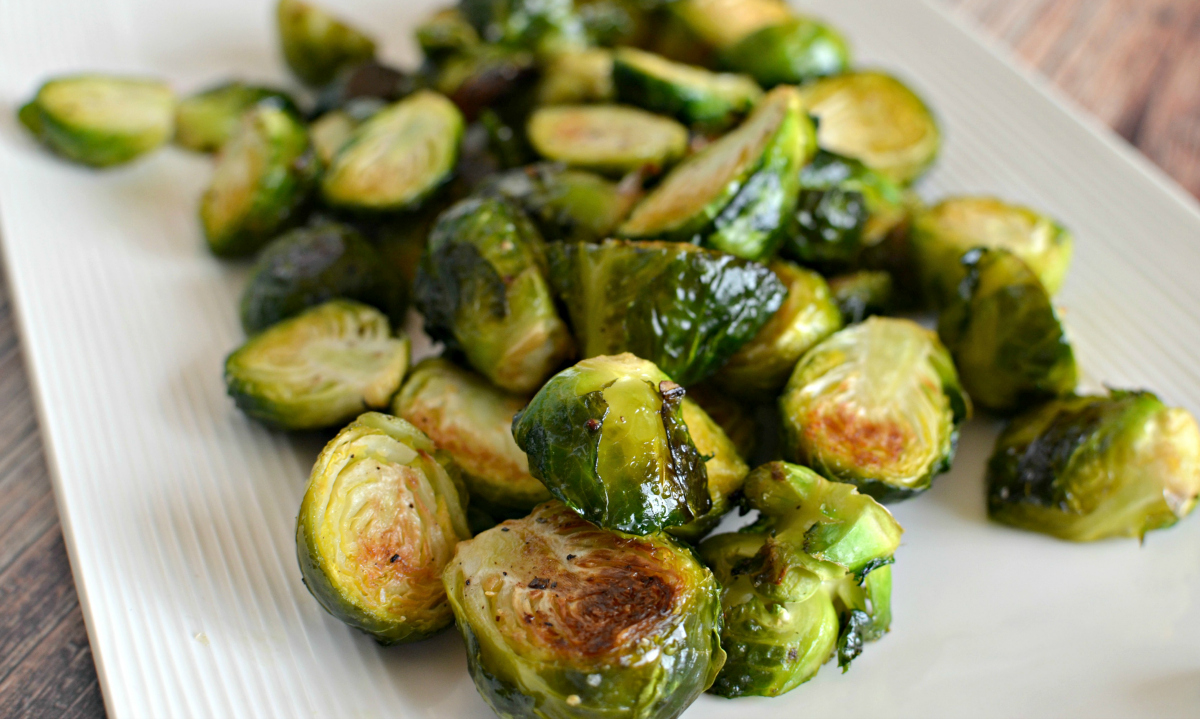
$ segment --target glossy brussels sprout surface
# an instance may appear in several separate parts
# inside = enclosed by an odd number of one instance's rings
[[[542,63],[542,71],[537,90],[537,102],[542,105],[574,105],[590,103],[611,103],[616,99],[613,81],[613,52],[604,48],[571,49],[557,54]]]
[[[1073,541],[1091,541],[1113,537],[1142,537],[1149,531],[1170,527],[1193,511],[1200,493],[1200,430],[1194,417],[1184,409],[1169,408],[1151,392],[1113,390],[1109,396],[1074,396],[1053,400],[1014,419],[998,439],[988,466],[988,510],[993,520]]]
[[[801,84],[818,78],[841,74],[849,68],[852,54],[846,40],[832,27],[813,18],[798,16],[753,32],[720,54],[721,65],[751,76],[765,87],[771,87],[781,84]]]
[[[710,509],[687,524],[666,528],[668,533],[678,538],[694,543],[716,527],[723,517],[729,512],[749,470],[736,444],[726,433],[721,424],[713,419],[701,405],[690,397],[685,396],[681,408],[683,421],[695,447],[705,467],[708,491],[711,502]]]
[[[298,516],[296,534],[297,557],[306,587],[332,616],[388,645],[424,639],[451,625],[453,617],[440,576],[452,557],[458,542],[470,538],[465,512],[466,498],[456,484],[454,463],[419,430],[402,419],[371,411],[358,417],[325,447],[313,468]]]
[[[718,584],[693,553],[661,534],[638,537],[598,528],[555,501],[537,507],[528,518],[508,521],[460,544],[444,575],[445,587],[466,644],[469,670],[484,701],[501,717],[675,719],[711,684],[726,657],[719,643],[720,605]]]
[[[296,0],[280,0],[277,6],[277,22],[284,57],[293,73],[307,85],[319,87],[334,79],[339,70],[370,60],[375,55],[375,43],[371,38],[314,5]]]
[[[299,110],[290,96],[280,90],[247,84],[235,81],[221,84],[180,100],[175,110],[175,142],[188,149],[200,152],[216,152],[235,133],[243,113],[261,102],[275,103],[280,107],[299,115]]]
[[[534,150],[543,158],[576,167],[619,175],[645,167],[664,168],[677,162],[687,150],[688,130],[673,120],[634,108],[615,105],[561,105],[541,108],[530,117],[527,132]]]
[[[684,123],[718,129],[729,126],[740,116],[748,113],[764,92],[753,79],[742,75],[714,73],[702,68],[674,62],[660,56],[633,48],[623,48],[616,51],[612,67],[613,83],[619,101],[674,117]]]

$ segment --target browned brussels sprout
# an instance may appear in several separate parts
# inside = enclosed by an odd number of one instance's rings
[[[673,120],[634,108],[612,105],[557,105],[538,109],[529,119],[527,132],[531,145],[538,154],[546,159],[579,168],[620,175],[646,167],[665,168],[682,158],[688,147],[688,130]]]
[[[283,54],[290,69],[305,84],[318,88],[333,80],[340,70],[372,59],[375,54],[375,42],[369,37],[314,5],[296,0],[280,0],[277,6],[277,22]]]

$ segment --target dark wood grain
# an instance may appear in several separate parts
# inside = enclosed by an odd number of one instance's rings
[[[1020,60],[1052,80],[1066,94],[1116,130],[1194,194],[1200,197],[1200,3],[1193,0],[941,0],[948,8],[972,20],[1012,50]],[[104,716],[104,708],[57,518],[33,408],[3,278],[0,271],[0,717],[63,717],[92,719]]]

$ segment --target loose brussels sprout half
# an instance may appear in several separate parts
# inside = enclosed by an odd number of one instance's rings
[[[33,99],[19,109],[18,120],[48,148],[64,158],[95,167],[106,167],[126,163],[164,144],[172,136],[175,99],[169,87],[159,81],[91,75],[58,77],[43,84]]]
[[[415,284],[415,298],[431,337],[464,354],[471,365],[499,387],[515,393],[534,392],[574,351],[568,328],[559,317],[544,276],[543,240],[521,209],[501,198],[474,198],[459,202],[440,216],[429,237]]]
[[[711,376],[739,349],[759,332],[784,302],[787,291],[782,282],[765,266],[729,255],[681,243],[609,241],[597,245],[576,243],[549,245],[550,280],[558,297],[565,303],[576,339],[584,358],[628,351],[652,361],[678,383],[688,386]]]
[[[767,94],[744,123],[680,164],[639,204],[618,232],[628,238],[701,241],[711,247],[753,260],[768,257],[783,239],[782,229],[795,206],[798,172],[815,151],[815,133],[811,121],[803,112],[796,89],[781,87]]]
[[[699,405],[712,420],[718,424],[726,435],[733,443],[738,456],[745,459],[752,458],[758,445],[758,429],[753,406],[740,401],[717,389],[710,382],[687,387],[687,398]]]
[[[704,68],[673,62],[660,56],[633,48],[621,48],[616,51],[612,67],[612,78],[618,101],[674,117],[684,123],[717,130],[729,126],[738,118],[748,113],[763,94],[757,83],[748,76],[710,72]]]
[[[529,119],[527,133],[534,150],[544,158],[576,167],[619,175],[645,167],[662,168],[674,164],[686,153],[688,145],[688,130],[673,120],[634,108],[611,105],[562,105],[538,108]]]
[[[775,461],[751,471],[743,488],[745,507],[760,511],[760,521],[738,533],[712,536],[700,545],[700,553],[722,586],[723,627],[722,644],[729,657],[710,691],[726,697],[781,695],[810,679],[835,652],[844,670],[861,651],[863,642],[881,637],[890,625],[891,562],[903,530],[888,511],[871,498],[858,493],[854,487],[822,478],[808,468]]]
[[[544,485],[530,474],[526,455],[515,443],[511,431],[513,416],[527,404],[524,398],[501,391],[476,374],[459,368],[445,359],[431,357],[415,366],[393,403],[393,411],[426,433],[438,447],[450,455],[462,472],[472,503],[479,503],[493,517],[524,516],[535,506],[550,499],[551,495]]]
[[[737,447],[718,422],[708,415],[701,405],[689,397],[685,397],[681,407],[683,421],[706,470],[708,491],[712,507],[705,513],[685,525],[666,528],[669,534],[693,543],[698,541],[718,525],[725,514],[732,508],[734,497],[741,489],[749,468],[740,455]]]
[[[793,13],[786,3],[775,0],[676,0],[668,6],[700,40],[721,51],[734,46],[745,38],[764,28],[781,24],[793,19]]]
[[[322,197],[331,205],[351,210],[392,211],[414,208],[448,180],[458,159],[464,124],[461,113],[450,101],[437,93],[421,91],[382,110],[358,127],[334,157],[321,182]]]
[[[332,615],[386,645],[416,641],[432,635],[452,624],[453,615],[440,577],[451,560],[457,543],[470,537],[465,512],[466,499],[453,479],[454,465],[424,434],[404,420],[371,411],[360,416],[327,444],[314,465],[299,513],[296,533],[297,555],[304,582],[315,599]]]
[[[720,610],[719,589],[711,573],[686,549],[662,534],[637,537],[597,528],[555,501],[540,506],[526,519],[508,521],[460,544],[444,575],[445,586],[467,649],[468,667],[480,694],[500,718],[551,717],[666,719],[677,717],[708,687],[726,659],[719,643]]]
[[[935,161],[940,149],[941,140],[938,125],[930,110],[915,93],[894,77],[878,71],[856,71],[818,81],[801,89],[808,111],[820,118],[818,140],[823,149],[854,158],[898,184],[907,185],[914,181]]]
[[[603,527],[641,535],[690,522],[712,509],[705,464],[691,438],[681,410],[685,391],[652,363],[628,354],[590,358],[553,376],[513,420],[512,432],[518,446],[528,455],[530,470],[554,495],[586,519]]]
[[[779,402],[790,460],[809,466],[832,480],[854,483],[863,492],[885,503],[905,499],[928,489],[934,476],[950,469],[960,425],[970,416],[970,402],[962,391],[949,353],[934,333],[909,320],[875,317],[836,333],[808,352],[796,367]]]
[[[885,271],[860,270],[856,272],[833,277],[828,280],[830,290],[846,325],[859,323],[873,315],[887,314],[893,310],[894,284],[891,274]]]
[[[559,48],[580,46],[585,43],[584,26],[575,11],[573,0],[459,0],[459,10],[486,42],[550,53]]]
[[[851,52],[846,40],[835,29],[824,23],[810,17],[794,17],[784,22],[757,30],[725,50],[720,57],[721,64],[733,70],[748,74],[763,86],[772,87],[781,84],[801,84],[819,78],[841,74],[849,69],[851,62]]]
[[[290,69],[302,82],[310,86],[319,87],[333,80],[340,70],[373,59],[375,52],[375,42],[369,37],[318,7],[298,0],[280,0],[277,6],[277,21],[283,55]]]
[[[497,194],[519,204],[536,223],[546,239],[597,242],[609,236],[641,196],[640,183],[628,181],[616,183],[586,171],[569,169],[553,164],[537,164],[490,177],[478,191],[482,194]]]
[[[1113,390],[1110,396],[1075,396],[1054,400],[1013,420],[999,438],[988,466],[988,508],[992,519],[1024,529],[1041,532],[1072,541],[1092,541],[1112,537],[1143,537],[1149,531],[1170,527],[1193,511],[1200,493],[1200,428],[1187,410],[1166,407],[1152,392]]]
[[[436,12],[420,24],[415,31],[417,42],[426,58],[437,61],[453,54],[471,50],[483,42],[476,30],[457,8],[446,8]]]
[[[1073,392],[1079,378],[1072,348],[1047,292],[1037,277],[1021,259],[1005,250],[977,248],[961,258],[966,274],[955,297],[939,316],[939,335],[953,356],[964,386],[976,405],[1000,413],[1019,411],[1039,402]]]
[[[242,114],[247,110],[262,102],[271,102],[298,116],[299,110],[290,96],[279,90],[234,81],[216,86],[180,100],[175,110],[175,142],[188,149],[199,152],[215,152],[237,131]]]
[[[387,268],[372,245],[354,229],[342,224],[329,222],[290,231],[270,243],[259,258],[242,295],[240,306],[241,324],[247,334],[253,334],[311,307],[339,297],[360,301],[382,310],[398,325],[403,321],[407,298],[407,289],[402,277]]]
[[[542,75],[537,91],[537,102],[541,105],[573,105],[591,103],[607,103],[615,100],[615,92],[613,84],[613,54],[611,50],[600,48],[585,48],[558,53],[543,62]]]
[[[777,260],[770,265],[771,270],[787,288],[788,293],[785,302],[755,336],[735,353],[717,375],[715,382],[737,396],[765,401],[772,399],[787,382],[796,364],[808,350],[842,327],[841,316],[825,280],[818,274],[782,260]]]
[[[987,197],[948,198],[935,206],[915,212],[911,237],[912,250],[920,283],[928,300],[936,304],[947,303],[955,294],[965,273],[959,259],[969,250],[978,247],[1005,249],[1020,258],[1034,271],[1050,295],[1055,295],[1062,286],[1073,252],[1072,234],[1052,219],[1033,210]]]
[[[337,426],[366,409],[384,409],[399,388],[409,363],[410,345],[406,336],[393,336],[387,317],[370,306],[348,300],[332,300],[281,322],[252,337],[228,357],[225,364],[226,389],[239,408],[251,417],[282,429],[301,430]]]
[[[318,174],[319,168],[305,127],[292,113],[280,107],[260,104],[244,114],[238,128],[219,153],[211,182],[201,199],[199,213],[208,244],[214,254],[225,257],[234,257],[252,254],[280,232],[295,223],[310,195]]]

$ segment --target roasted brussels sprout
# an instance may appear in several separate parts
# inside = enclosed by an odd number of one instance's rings
[[[936,160],[941,144],[940,132],[934,116],[920,98],[896,78],[878,71],[856,71],[818,81],[801,89],[808,111],[820,118],[818,140],[823,149],[854,158],[898,184],[907,185],[917,179]]]
[[[354,229],[342,224],[329,222],[288,232],[270,243],[259,258],[242,295],[240,306],[241,324],[247,334],[253,334],[308,308],[338,297],[356,300],[373,306],[385,312],[397,326],[403,322],[407,299],[407,290],[403,278],[387,268],[372,245]]]
[[[871,315],[887,314],[893,309],[894,284],[891,274],[885,271],[860,270],[856,272],[833,277],[828,280],[829,288],[840,311],[845,324],[858,324]]]
[[[1050,218],[1031,209],[984,197],[963,197],[949,199],[915,213],[911,238],[913,256],[922,289],[929,302],[939,306],[954,297],[965,273],[960,261],[963,254],[976,247],[1005,249],[1023,260],[1038,277],[1050,295],[1056,294],[1062,285],[1073,253],[1073,238],[1070,232]]]
[[[903,530],[888,511],[871,498],[860,494],[852,486],[826,480],[807,468],[783,462],[773,462],[753,470],[743,487],[745,507],[760,511],[760,521],[739,533],[712,536],[700,545],[700,553],[722,586],[723,629],[722,644],[729,656],[711,691],[725,697],[781,695],[810,679],[835,652],[844,671],[861,650],[863,642],[880,638],[890,627],[891,564]]]
[[[787,382],[796,364],[808,350],[842,327],[841,316],[825,280],[819,274],[778,259],[769,266],[771,270],[787,288],[788,293],[785,302],[751,340],[740,348],[716,376],[715,382],[737,396],[757,400],[771,400]]]
[[[733,398],[707,383],[687,387],[687,399],[699,405],[712,420],[717,423],[733,443],[739,457],[746,459],[752,458],[758,445],[758,429],[753,406]]]
[[[725,660],[719,642],[720,594],[713,576],[689,551],[662,534],[639,538],[597,528],[555,501],[540,506],[527,518],[505,522],[460,545],[444,574],[446,590],[466,644],[469,670],[481,695],[500,718],[549,717],[671,719],[679,716],[710,684]]]
[[[584,27],[574,8],[574,0],[459,0],[459,10],[486,42],[551,53],[559,48],[580,46],[586,43]]]
[[[592,173],[552,164],[539,164],[513,170],[490,178],[477,192],[484,194],[498,194],[519,204],[536,223],[546,239],[597,242],[609,236],[625,217],[641,195],[640,183],[627,181],[615,183]]]
[[[319,167],[304,125],[290,112],[280,107],[260,104],[244,114],[240,125],[219,153],[211,182],[200,201],[200,216],[208,244],[213,253],[225,257],[245,256],[254,253],[273,237],[297,221],[316,181]]]
[[[415,366],[393,403],[393,411],[426,433],[439,448],[448,452],[463,473],[463,478],[473,503],[479,503],[494,517],[524,516],[535,506],[550,499],[551,495],[544,485],[530,474],[526,455],[515,443],[511,431],[513,416],[527,404],[524,398],[501,391],[476,374],[462,369],[442,358],[430,358]]]
[[[664,0],[575,0],[576,10],[589,40],[594,44],[606,47],[627,46],[643,46],[658,29],[656,25],[659,18],[655,11],[665,4]]]
[[[767,258],[782,240],[785,222],[795,206],[799,170],[815,152],[815,133],[812,123],[803,112],[797,91],[783,86],[767,94],[744,123],[680,164],[640,203],[619,230],[624,237],[644,239],[656,238],[677,241],[697,241],[748,259]]]
[[[808,352],[796,367],[779,402],[789,459],[810,467],[832,480],[854,483],[863,492],[883,502],[903,500],[927,489],[934,476],[950,469],[960,425],[970,416],[970,402],[962,391],[949,353],[934,333],[909,320],[875,317],[836,333]]]
[[[363,103],[379,108],[407,97],[422,86],[423,78],[376,61],[369,61],[340,70],[334,81],[324,87],[317,96],[315,106],[308,117],[316,117],[333,110],[344,109],[349,111],[361,120],[365,120],[367,116],[361,116],[351,108],[356,104]]]
[[[801,84],[819,78],[841,74],[849,68],[851,61],[850,49],[844,38],[832,27],[815,19],[801,16],[753,32],[720,54],[720,63],[730,69],[750,75],[763,86],[772,87],[781,84]]]
[[[340,149],[344,146],[360,123],[354,116],[344,110],[334,110],[322,115],[309,125],[309,131],[310,139],[317,157],[323,167],[329,166]]]
[[[452,103],[437,93],[421,91],[384,109],[359,126],[336,154],[321,183],[322,196],[331,205],[351,210],[392,211],[414,208],[448,180],[457,161],[464,125],[462,115]]]
[[[739,349],[759,332],[784,302],[787,291],[782,282],[765,266],[729,255],[681,243],[609,241],[600,244],[558,243],[548,246],[551,285],[564,303],[583,357],[629,352],[652,361],[678,383],[689,386],[713,374]]]
[[[447,56],[467,51],[479,45],[482,41],[475,29],[457,8],[446,8],[436,12],[419,25],[415,31],[417,42],[426,58],[436,61],[443,59]]]
[[[976,248],[964,255],[961,261],[967,275],[958,288],[958,294],[946,307],[939,317],[939,335],[953,356],[964,386],[976,405],[1000,413],[1011,413],[1048,399],[1069,394],[1075,389],[1078,379],[1073,351],[1047,292],[1037,277],[1021,259],[1005,250]]]
[[[742,75],[715,73],[702,68],[674,62],[660,56],[633,48],[621,48],[616,51],[612,67],[612,79],[618,101],[673,117],[690,125],[700,125],[707,129],[723,129],[750,111],[764,93],[752,78]]]
[[[730,48],[754,33],[764,28],[782,24],[794,18],[793,13],[786,3],[778,0],[675,0],[667,5],[700,40],[719,50]]]
[[[529,140],[535,151],[544,158],[576,167],[619,175],[645,167],[662,168],[672,165],[685,154],[688,144],[688,130],[675,121],[634,108],[611,105],[560,105],[540,108],[530,117],[527,130]]]
[[[739,453],[736,445],[719,424],[693,399],[685,396],[681,407],[683,420],[706,470],[708,491],[711,502],[710,510],[687,524],[665,529],[670,535],[695,543],[718,525],[724,515],[732,508],[734,497],[741,489],[749,468]]]
[[[298,116],[299,112],[293,100],[284,92],[271,88],[249,85],[236,81],[219,85],[185,98],[179,102],[175,110],[175,142],[188,149],[199,152],[215,152],[236,132],[243,113],[261,102],[272,102]]]
[[[574,352],[569,331],[558,315],[544,275],[543,239],[526,215],[516,206],[502,198],[473,198],[460,202],[440,216],[430,235],[415,284],[415,298],[431,337],[464,354],[470,364],[496,385],[513,393],[532,392]]]
[[[306,587],[331,615],[387,644],[413,642],[430,636],[452,624],[453,616],[441,578],[458,542],[470,538],[465,512],[466,498],[453,480],[454,464],[423,434],[405,420],[371,411],[360,416],[326,445],[313,468],[297,519],[297,556]]]
[[[439,64],[432,86],[451,99],[469,121],[481,118],[483,114],[519,95],[527,88],[532,89],[536,78],[535,56],[530,53],[496,45],[482,45],[470,50],[450,56]]]
[[[558,53],[543,62],[542,75],[537,91],[537,102],[541,105],[570,105],[611,102],[616,98],[613,83],[613,54],[611,50],[600,48],[585,48]]]
[[[225,364],[225,386],[239,408],[251,417],[282,429],[299,430],[337,426],[366,409],[384,409],[399,388],[409,363],[410,344],[406,336],[393,336],[387,317],[370,306],[348,300],[332,300],[281,322],[252,337],[228,357]]]
[[[340,70],[373,59],[375,52],[375,42],[369,37],[318,7],[298,0],[280,0],[277,6],[277,21],[283,55],[291,71],[305,84],[318,88],[333,80]]]
[[[95,167],[106,167],[126,163],[164,144],[172,135],[175,98],[169,87],[159,81],[92,75],[58,77],[43,84],[33,99],[19,109],[18,120],[48,148],[64,158]]]
[[[553,494],[587,520],[610,529],[642,535],[690,522],[712,509],[705,465],[690,435],[681,410],[685,391],[652,363],[627,353],[586,359],[552,377],[513,420],[512,432],[518,446],[528,455],[530,470]]]

